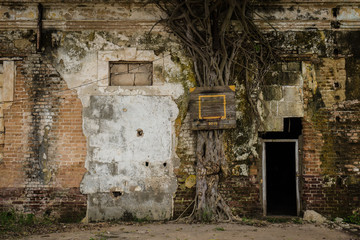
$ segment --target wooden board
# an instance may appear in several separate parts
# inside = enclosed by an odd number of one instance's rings
[[[190,89],[190,97],[189,108],[191,120],[191,130],[204,130],[223,129],[227,129],[236,128],[235,97],[235,86],[218,86],[216,87],[199,87]]]

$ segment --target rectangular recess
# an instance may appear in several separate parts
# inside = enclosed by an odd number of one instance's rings
[[[152,62],[135,62],[119,61],[114,62],[110,62],[109,65],[110,82],[109,85],[112,86],[148,86],[152,85],[153,79],[152,81],[153,75],[153,67]]]

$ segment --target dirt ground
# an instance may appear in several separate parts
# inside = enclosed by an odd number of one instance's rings
[[[94,225],[92,229],[86,228],[82,228],[71,229],[71,231],[38,235],[34,235],[19,239],[34,240],[96,240],[119,239],[138,239],[145,240],[149,239],[158,240],[217,240],[287,240],[356,240],[360,239],[355,235],[343,231],[339,229],[327,227],[323,225],[308,224],[278,223],[267,224],[264,226],[252,226],[241,224],[230,223],[214,224],[199,224],[149,223],[147,224],[139,224],[127,225],[123,224],[107,225]]]

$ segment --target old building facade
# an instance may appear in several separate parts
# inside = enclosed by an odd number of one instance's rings
[[[50,215],[68,222],[86,218],[91,221],[114,219],[170,219],[190,211],[195,196],[195,147],[196,131],[191,130],[188,112],[189,90],[195,83],[192,65],[179,41],[163,26],[157,23],[162,14],[155,6],[138,1],[66,1],[45,1],[3,0],[0,4],[0,205],[3,210],[13,208],[19,211]],[[358,43],[360,36],[360,1],[280,1],[257,2],[253,7],[258,11],[254,16],[255,21],[279,53],[279,60],[268,73],[257,104],[263,123],[257,126],[250,112],[242,81],[236,81],[236,129],[226,131],[224,144],[231,174],[221,179],[221,192],[234,213],[241,216],[284,215],[299,215],[306,210],[315,210],[327,216],[345,216],[360,207],[360,79],[358,75],[360,64],[360,49]]]

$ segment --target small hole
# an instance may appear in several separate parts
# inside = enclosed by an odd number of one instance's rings
[[[331,27],[335,29],[339,29],[341,27],[341,23],[338,21],[331,21]]]
[[[137,129],[137,135],[138,137],[142,137],[144,134],[143,130],[141,129]]]
[[[340,117],[338,115],[336,118],[337,123],[338,122],[340,122]]]
[[[335,54],[333,55],[338,55],[339,54],[339,50],[338,49],[334,49],[333,53]]]
[[[122,192],[118,191],[113,191],[112,193],[115,198],[117,198],[121,196],[122,194]]]
[[[339,10],[341,9],[337,8],[332,8],[332,11],[333,17],[337,17],[339,13]]]
[[[166,167],[167,165],[166,161],[164,164],[163,162],[163,166]]]
[[[145,162],[145,166],[148,167],[149,166],[149,162]]]
[[[335,100],[340,100],[340,96],[336,95],[335,98]]]
[[[339,82],[334,82],[334,86],[335,88],[339,88],[340,86]]]

